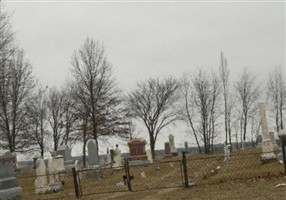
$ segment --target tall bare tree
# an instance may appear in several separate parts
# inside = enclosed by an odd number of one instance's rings
[[[178,92],[179,84],[175,79],[169,78],[162,80],[151,78],[143,82],[138,83],[136,89],[135,89],[129,93],[127,103],[130,110],[132,116],[142,121],[148,130],[151,150],[153,159],[155,158],[155,146],[157,137],[161,130],[170,125],[180,118],[179,117],[176,107],[179,100]]]
[[[191,127],[192,133],[194,135],[195,141],[196,142],[199,153],[201,153],[201,149],[199,141],[198,133],[196,129],[196,125],[195,120],[196,114],[194,92],[192,86],[191,81],[185,74],[182,79],[182,94],[184,103],[181,105],[184,105],[182,109],[183,110],[182,115],[184,121]]]
[[[96,141],[98,149],[98,141],[99,137],[104,136],[128,134],[128,130],[125,129],[125,124],[128,123],[124,121],[126,110],[122,106],[122,99],[114,78],[111,65],[107,60],[103,45],[89,38],[87,38],[84,43],[78,51],[73,54],[71,63],[72,65],[72,71],[74,86],[74,92],[78,100],[86,110],[91,124],[91,132],[92,136]]]
[[[242,143],[241,145],[243,149],[244,145],[243,147],[244,144],[246,139],[247,127],[250,116],[250,112],[253,108],[259,97],[260,93],[259,86],[256,80],[256,76],[245,68],[244,69],[239,79],[235,84],[235,89],[238,99],[240,103],[239,107],[241,111],[241,124]]]
[[[225,142],[231,145],[231,123],[230,125],[231,119],[231,113],[229,95],[230,93],[229,88],[230,84],[229,81],[229,77],[230,71],[228,67],[227,59],[225,57],[223,52],[221,52],[221,61],[219,71],[220,76],[222,84],[223,91],[224,105],[224,115],[225,133]]]
[[[203,141],[204,145],[204,149],[205,153],[210,153],[213,149],[212,150],[213,144],[213,140],[215,136],[215,131],[217,124],[217,119],[220,114],[218,111],[219,99],[219,95],[221,91],[218,76],[213,73],[211,79],[205,71],[199,70],[197,74],[194,77],[193,82],[192,80],[194,91],[195,105],[200,117],[199,123],[200,123],[198,131],[199,131]]]
[[[51,88],[49,91],[48,97],[47,108],[48,108],[47,115],[48,121],[52,131],[53,144],[53,148],[55,152],[56,151],[64,134],[64,115],[66,110],[64,108],[64,97],[63,93],[56,88]]]
[[[267,84],[267,95],[270,100],[270,104],[272,107],[272,111],[274,114],[275,121],[276,127],[276,131],[278,132],[282,129],[284,128],[283,119],[284,113],[283,113],[285,106],[286,89],[285,78],[284,73],[281,66],[279,67],[275,67],[271,73],[270,72]]]
[[[0,70],[0,126],[2,138],[0,144],[2,148],[7,149],[11,152],[20,151],[24,151],[29,150],[31,143],[29,129],[28,127],[27,108],[26,104],[32,94],[35,85],[35,81],[32,72],[32,67],[28,60],[24,56],[24,51],[18,49],[12,53],[8,60],[2,63]]]
[[[46,89],[39,87],[37,91],[35,93],[32,98],[30,98],[29,102],[27,105],[29,121],[30,132],[32,133],[32,137],[31,137],[36,143],[39,147],[40,151],[40,154],[43,159],[44,155],[44,152],[48,145],[47,144],[48,140],[47,119],[47,100]]]

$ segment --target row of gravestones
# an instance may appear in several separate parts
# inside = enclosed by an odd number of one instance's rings
[[[95,168],[99,167],[98,149],[97,146],[96,142],[94,139],[90,139],[87,146],[88,148],[88,168]],[[113,168],[118,168],[122,166],[121,161],[122,163],[121,155],[121,151],[118,146],[117,144],[115,150],[111,149],[112,150],[107,149],[107,153],[105,161],[106,164]]]
[[[47,164],[44,159],[40,158],[37,159],[36,164],[36,173],[37,177],[35,181],[35,193],[38,194],[43,194],[58,191],[64,188],[64,184],[65,170],[64,165],[64,161],[63,156],[59,155],[48,159]]]

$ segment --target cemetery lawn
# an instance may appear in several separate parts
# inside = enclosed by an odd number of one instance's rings
[[[282,177],[279,178],[250,180],[246,181],[230,182],[215,184],[200,186],[194,186],[187,189],[181,188],[173,188],[153,190],[133,192],[116,193],[112,194],[96,195],[89,197],[84,197],[81,199],[99,199],[106,200],[110,199],[123,200],[164,200],[178,200],[197,199],[210,200],[245,199],[251,199],[268,200],[272,199],[279,200],[286,200],[286,186],[274,188],[277,184],[284,183],[286,184],[286,178]]]
[[[223,154],[203,155],[187,155],[189,182],[195,184],[187,189],[182,187],[180,162],[176,162],[182,157],[178,157],[168,160],[164,159],[149,165],[148,167],[140,166],[130,168],[130,172],[135,178],[131,182],[134,192],[129,192],[119,191],[115,184],[122,180],[122,172],[115,172],[111,174],[104,170],[104,177],[100,182],[93,179],[89,179],[83,176],[82,183],[82,189],[84,194],[91,194],[82,197],[79,199],[101,199],[105,200],[112,199],[120,200],[147,199],[153,200],[178,199],[209,199],[213,200],[228,199],[286,199],[286,186],[276,187],[275,186],[282,183],[286,184],[283,165],[277,161],[265,164],[261,164],[260,159],[260,150],[255,149],[233,152],[231,158],[227,163],[223,162]],[[74,199],[73,178],[70,171],[66,173],[65,190],[53,194],[39,195],[34,195],[34,188],[35,172],[30,170],[28,171],[23,170],[17,177],[17,181],[23,192],[23,199],[50,199],[54,198],[63,199]],[[148,178],[141,178],[141,171],[143,170]],[[107,192],[103,194],[93,194],[94,189],[100,192]],[[160,167],[160,172],[155,171],[158,166]],[[166,189],[152,189],[157,187]]]

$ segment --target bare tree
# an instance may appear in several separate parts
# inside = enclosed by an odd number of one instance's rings
[[[68,83],[64,88],[61,95],[63,96],[62,107],[63,105],[63,125],[64,131],[60,144],[62,145],[66,145],[71,144],[77,141],[78,137],[78,134],[76,134],[77,118],[78,120],[77,114],[78,112],[76,104],[77,103],[75,98],[73,98],[73,92],[69,86]]]
[[[47,124],[47,100],[46,89],[41,88],[40,86],[34,96],[30,99],[27,105],[29,121],[30,132],[32,133],[32,139],[35,140],[36,144],[39,146],[40,152],[41,157],[43,158],[45,149],[47,146],[48,135]]]
[[[188,78],[187,76],[184,76],[182,80],[182,94],[184,103],[181,105],[184,105],[182,109],[183,109],[182,116],[184,121],[190,126],[196,142],[198,149],[199,153],[201,153],[201,150],[198,135],[197,131],[195,127],[195,123],[194,118],[196,117],[195,114],[195,101],[194,103],[195,98],[192,97],[194,97],[194,93],[192,87],[191,82]]]
[[[179,99],[178,92],[179,87],[179,83],[175,80],[171,78],[168,78],[162,81],[158,79],[151,78],[143,82],[138,83],[136,89],[129,93],[127,103],[129,109],[133,117],[139,119],[143,122],[147,129],[149,134],[150,144],[153,160],[155,157],[155,146],[158,135],[162,129],[174,123],[179,117],[176,107],[175,107]]]
[[[103,45],[89,38],[87,38],[81,47],[72,57],[72,71],[74,87],[74,91],[76,98],[82,105],[82,107],[86,108],[91,127],[91,135],[96,141],[98,149],[98,140],[100,136],[120,135],[128,134],[128,130],[125,129],[125,124],[128,123],[124,121],[126,110],[122,106],[122,99],[120,95],[120,90],[117,89],[115,79],[113,78],[112,67],[105,57],[105,53]]]
[[[26,103],[31,96],[35,85],[35,81],[32,73],[32,69],[31,65],[28,60],[25,59],[23,50],[18,49],[13,53],[9,59],[2,63],[0,71],[0,126],[2,137],[1,144],[0,142],[2,148],[10,150],[10,152],[21,151],[27,151],[31,144],[29,129],[28,127],[27,108]]]
[[[230,126],[231,118],[231,113],[229,97],[230,92],[229,91],[229,77],[230,71],[228,67],[228,64],[223,52],[221,52],[221,61],[219,70],[220,76],[222,83],[223,92],[224,104],[224,114],[225,120],[224,118],[225,126],[225,141],[226,143],[231,145],[231,124]]]
[[[213,149],[212,150],[213,144],[213,140],[215,136],[215,129],[217,125],[217,119],[221,112],[215,112],[218,111],[218,100],[219,94],[221,90],[218,78],[215,74],[212,74],[212,78],[210,79],[207,74],[200,69],[194,77],[193,81],[195,104],[197,110],[200,116],[199,124],[200,123],[199,130],[200,134],[204,144],[204,149],[205,153],[210,153]]]
[[[1,66],[5,65],[5,62],[7,65],[7,60],[9,60],[14,52],[15,52],[17,48],[16,47],[14,43],[15,38],[15,34],[12,29],[12,25],[10,21],[10,17],[11,17],[9,13],[3,12],[1,10],[0,17],[0,58]]]
[[[256,81],[256,76],[245,68],[244,68],[243,72],[240,77],[239,79],[235,84],[235,90],[238,98],[240,102],[241,118],[241,124],[242,144],[241,144],[243,149],[244,148],[243,144],[245,143],[247,130],[248,121],[251,113],[250,113],[259,97],[260,92],[259,90],[259,86]]]
[[[55,152],[60,144],[60,141],[64,134],[64,122],[63,124],[64,119],[64,115],[66,110],[64,108],[64,100],[63,93],[56,88],[52,88],[49,90],[47,106],[48,110],[48,116],[47,114],[48,121],[52,131],[52,135],[54,147],[53,148]]]
[[[285,107],[286,87],[284,73],[281,66],[279,67],[275,67],[271,73],[270,72],[267,84],[267,95],[270,100],[270,104],[272,107],[272,111],[274,114],[275,121],[276,127],[276,131],[279,132],[284,127],[283,120],[283,111]]]

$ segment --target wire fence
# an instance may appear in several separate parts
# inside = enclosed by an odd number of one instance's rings
[[[36,177],[35,170],[23,170],[15,174],[18,184],[22,190],[22,199],[66,199],[83,198],[97,194],[108,193],[147,190],[165,188],[188,187],[194,185],[201,186],[209,184],[216,184],[220,183],[263,178],[274,178],[284,176],[284,165],[277,159],[272,162],[266,163],[261,163],[261,151],[256,149],[247,149],[245,150],[232,152],[230,158],[226,161],[224,155],[221,153],[209,155],[200,155],[184,154],[177,157],[157,160],[152,163],[142,165],[130,166],[129,160],[122,161],[122,166],[117,168],[97,167],[80,170],[70,169],[56,175],[60,177],[63,183],[63,187],[57,191],[48,191],[47,193],[35,194],[35,180],[39,180],[40,176]],[[48,180],[55,174],[45,175]],[[279,152],[275,152],[277,155]]]

